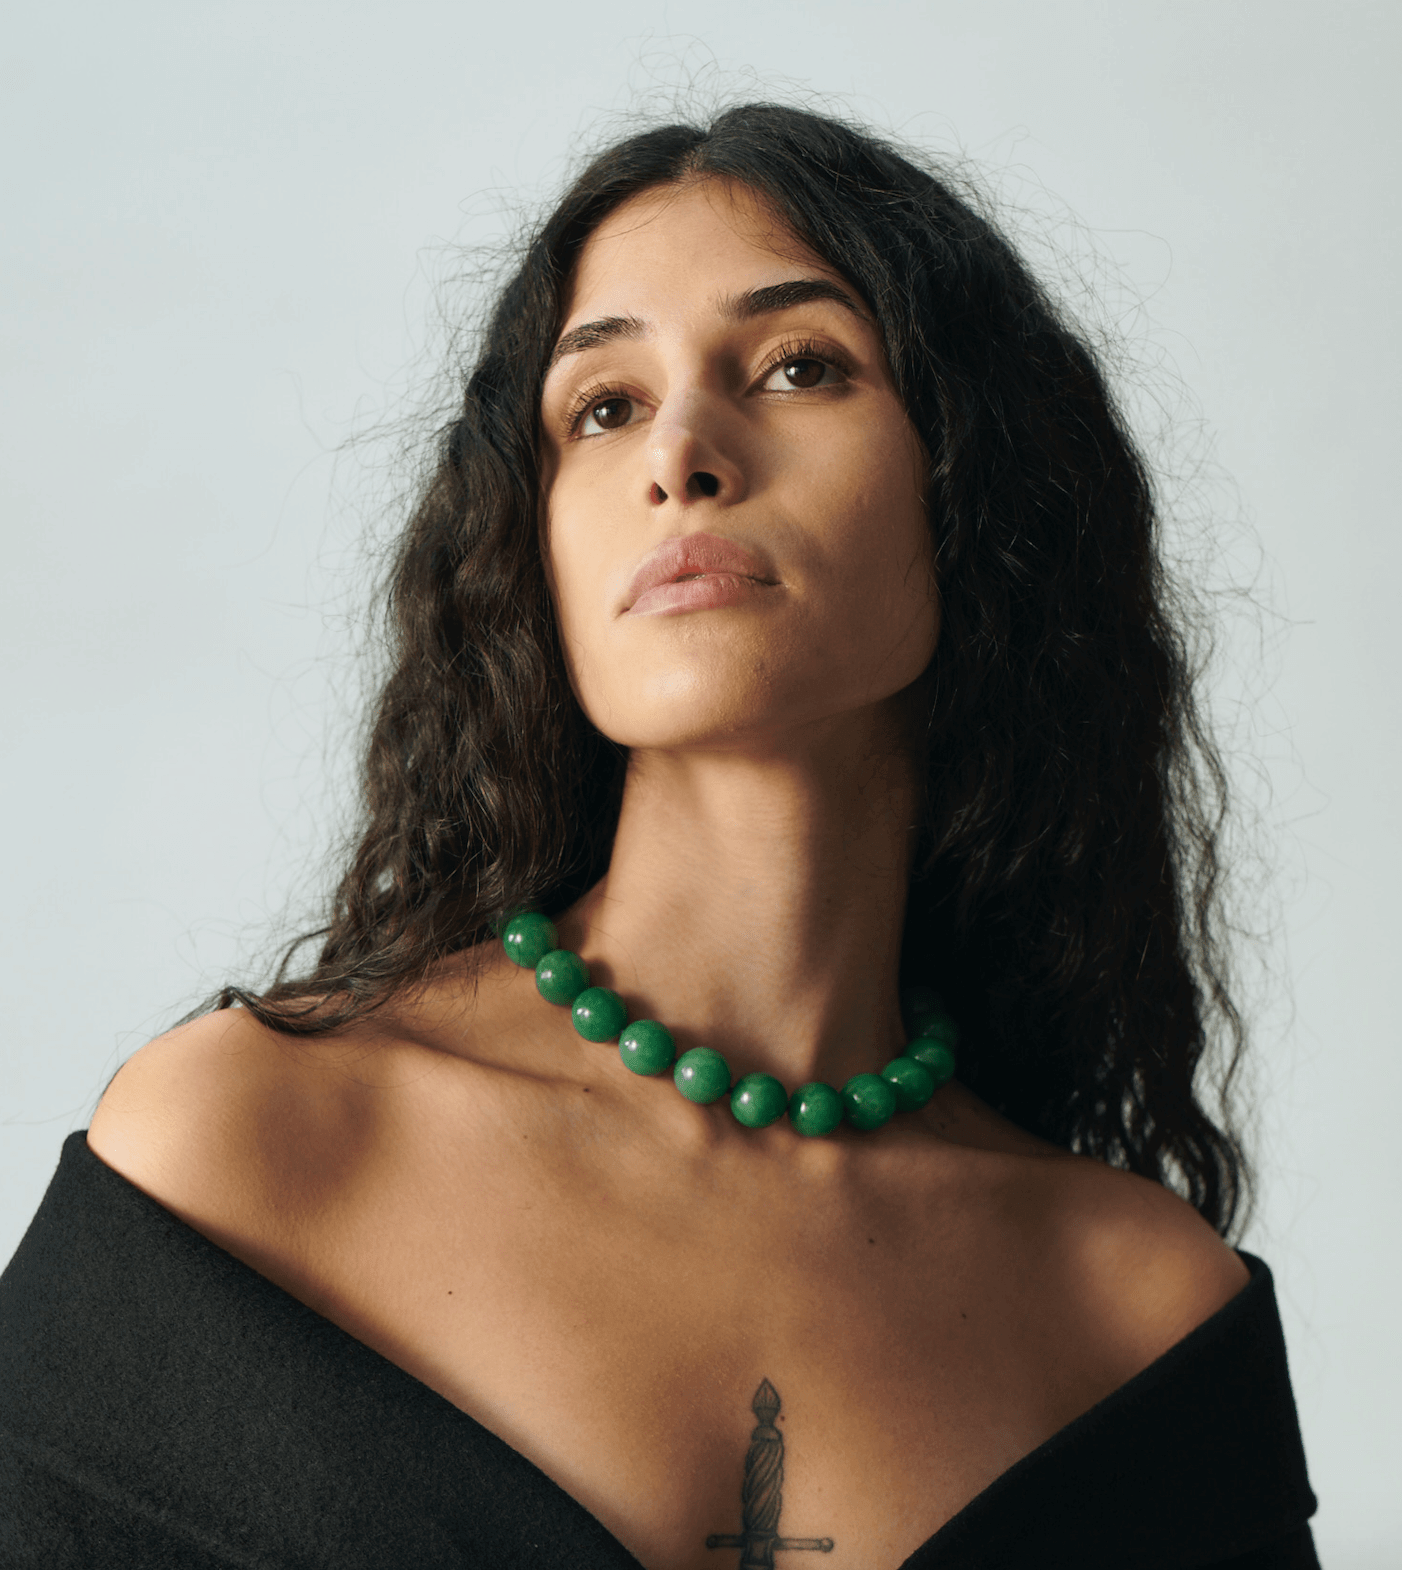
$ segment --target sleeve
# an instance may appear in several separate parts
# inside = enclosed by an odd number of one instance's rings
[[[250,1561],[227,1555],[182,1524],[162,1520],[136,1503],[112,1495],[98,1484],[82,1478],[63,1458],[49,1455],[0,1430],[0,1564],[7,1570],[162,1570],[245,1570]]]
[[[1246,1554],[1220,1561],[1210,1570],[1321,1570],[1309,1526],[1304,1526]]]

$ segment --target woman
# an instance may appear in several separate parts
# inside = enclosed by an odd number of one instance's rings
[[[401,547],[391,587],[397,655],[367,749],[367,824],[310,976],[242,993],[136,1053],[65,1160],[5,1283],[11,1556],[17,1564],[636,1565],[904,1565],[1314,1565],[1307,1483],[1267,1270],[1222,1242],[1240,1200],[1242,1160],[1196,1088],[1211,1035],[1239,1038],[1214,932],[1221,772],[1201,732],[1159,562],[1151,485],[1092,359],[997,232],[950,189],[871,136],[810,113],[749,105],[626,140],[593,162],[537,233],[502,297]]]

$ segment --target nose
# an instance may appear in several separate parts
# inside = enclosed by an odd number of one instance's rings
[[[707,498],[729,506],[742,499],[745,488],[744,471],[736,453],[739,434],[728,429],[725,413],[717,401],[698,389],[686,389],[660,406],[651,423],[647,453],[650,502],[658,507],[672,501],[684,507]]]

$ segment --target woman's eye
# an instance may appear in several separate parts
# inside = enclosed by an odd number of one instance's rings
[[[773,391],[809,389],[833,383],[838,379],[838,373],[834,367],[822,360],[805,356],[799,356],[784,361],[766,378],[765,389]]]
[[[610,397],[590,405],[581,421],[579,428],[579,435],[594,435],[624,427],[631,422],[634,412],[634,400],[621,397]]]

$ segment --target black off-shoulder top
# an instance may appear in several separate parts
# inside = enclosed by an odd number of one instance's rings
[[[101,1162],[75,1132],[30,1228],[0,1281],[0,1564],[7,1570],[294,1570],[623,1570],[639,1563],[589,1512],[519,1453],[445,1399],[197,1233]],[[1188,1570],[1314,1570],[1317,1564],[1308,1522],[1316,1504],[1308,1482],[1270,1274],[1261,1261],[1244,1254],[1252,1279],[1237,1297],[1148,1368],[1007,1471],[916,1551],[898,1570]]]

